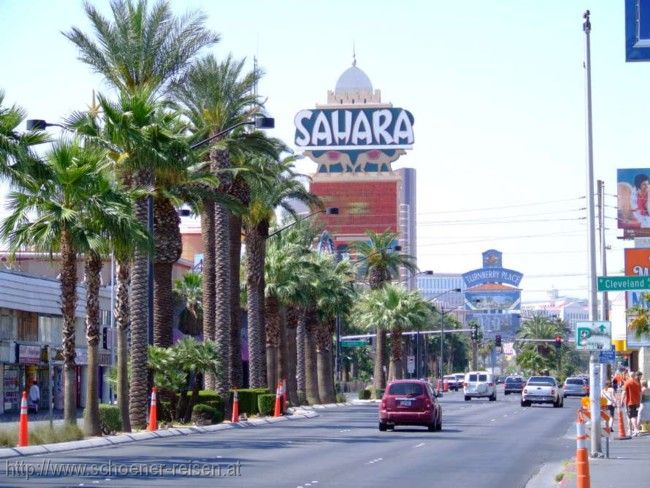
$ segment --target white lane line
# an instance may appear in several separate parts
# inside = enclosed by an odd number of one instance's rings
[[[425,443],[420,443],[417,445],[413,447],[417,448],[421,447],[425,445]]]
[[[494,422],[496,421],[496,419],[492,419],[489,421]]]
[[[367,464],[373,464],[383,460],[383,458],[377,458],[373,460],[368,462]]]

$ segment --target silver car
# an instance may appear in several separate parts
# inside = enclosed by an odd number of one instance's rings
[[[531,376],[528,380],[522,392],[521,402],[521,406],[528,407],[533,403],[551,403],[556,408],[563,407],[564,396],[562,386],[555,378],[548,376]]]
[[[587,396],[589,393],[589,389],[588,382],[584,378],[578,377],[568,377],[565,381],[563,389],[564,393],[564,398],[571,396]]]

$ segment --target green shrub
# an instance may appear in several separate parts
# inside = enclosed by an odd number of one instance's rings
[[[383,396],[385,390],[383,389],[378,389],[374,390],[375,393],[374,398],[377,399],[381,399]]]
[[[347,401],[347,400],[346,396],[342,393],[337,393],[336,396],[336,402],[339,403],[346,403]]]
[[[304,391],[298,391],[298,405],[306,405],[307,403],[306,395]]]
[[[192,422],[198,425],[208,425],[219,422],[219,412],[214,408],[204,404],[195,404],[192,410],[192,416],[191,418]],[[221,415],[221,420],[223,420],[223,415]]]
[[[31,428],[29,435],[29,441],[30,445],[56,443],[83,439],[84,435],[81,429],[76,425],[65,423],[50,429],[49,425],[42,425]]]
[[[372,394],[371,390],[366,388],[367,389],[361,390],[359,392],[359,399],[362,400],[367,400],[371,398],[371,394]]]
[[[17,445],[18,437],[17,430],[16,428],[10,429],[6,429],[2,428],[4,429],[0,429],[0,446],[5,447],[14,447]]]
[[[199,397],[196,404],[204,404],[209,405],[219,410],[224,410],[224,402],[222,398],[215,392],[211,390],[200,390],[199,393]]]
[[[260,415],[264,416],[268,416],[273,415],[275,407],[275,403],[276,395],[269,393],[267,394],[261,394],[257,396],[258,407],[258,411]]]
[[[259,395],[270,394],[271,392],[266,388],[259,388],[255,389],[238,389],[239,409],[240,413],[245,413],[248,415],[254,415],[258,413],[258,405],[257,398]]]
[[[122,423],[120,410],[117,405],[105,404],[99,404],[99,410],[100,422],[109,432],[114,433],[122,430]]]

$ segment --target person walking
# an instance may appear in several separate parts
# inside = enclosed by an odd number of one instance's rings
[[[611,381],[607,381],[604,388],[601,393],[602,398],[606,399],[606,408],[609,414],[608,427],[611,433],[613,426],[613,422],[615,410],[616,401],[615,394]]]
[[[29,407],[33,409],[36,414],[39,408],[40,398],[40,391],[37,380],[35,378],[29,390],[28,397],[29,403]]]
[[[637,376],[638,372],[631,375],[630,379],[627,379],[623,385],[623,404],[627,406],[627,411],[630,423],[631,433],[632,437],[638,436],[640,432],[639,429],[638,410],[641,402],[641,386],[639,380],[640,376]]]

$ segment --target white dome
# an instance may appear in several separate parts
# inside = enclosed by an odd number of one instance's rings
[[[357,90],[367,90],[372,92],[373,88],[370,80],[366,74],[354,65],[345,71],[344,71],[337,81],[335,89],[335,93],[339,93]]]

